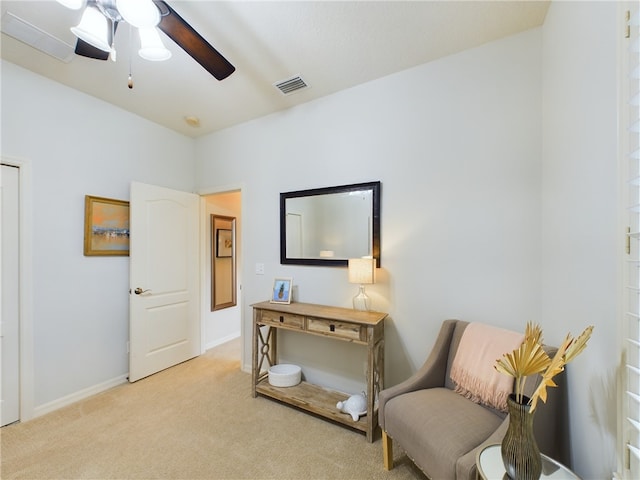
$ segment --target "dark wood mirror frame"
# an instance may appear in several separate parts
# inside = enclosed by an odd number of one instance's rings
[[[381,182],[372,182],[346,185],[280,193],[280,260],[281,264],[332,266],[344,267],[348,265],[348,258],[287,257],[287,200],[297,198],[363,191],[371,191],[372,195],[371,216],[371,254],[376,261],[376,267],[380,268],[381,263],[380,252],[380,210]]]

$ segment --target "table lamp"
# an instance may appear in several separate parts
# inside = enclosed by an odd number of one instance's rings
[[[370,310],[370,299],[366,294],[364,284],[374,284],[374,270],[375,260],[372,258],[356,258],[348,260],[348,278],[350,283],[359,284],[359,292],[353,299],[353,308],[356,310],[366,311]]]

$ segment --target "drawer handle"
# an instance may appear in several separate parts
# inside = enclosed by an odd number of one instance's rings
[[[331,332],[335,332],[335,325],[331,324],[330,323],[329,328]]]
[[[281,316],[279,318],[280,323],[283,323],[284,322],[284,318],[285,317]]]

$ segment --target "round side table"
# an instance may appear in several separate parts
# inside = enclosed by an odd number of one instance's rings
[[[508,480],[504,467],[501,454],[501,444],[495,444],[489,445],[479,451],[476,457],[476,463],[478,471],[478,477],[483,480]],[[565,466],[541,453],[542,461],[542,472],[541,479],[568,480],[581,480],[578,476]]]

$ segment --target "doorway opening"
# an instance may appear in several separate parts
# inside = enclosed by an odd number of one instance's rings
[[[1,264],[2,270],[2,311],[1,318],[0,351],[2,372],[0,427],[16,422],[20,419],[20,396],[19,391],[20,375],[19,294],[19,250],[19,167],[2,164],[1,179],[1,236],[2,258]]]
[[[235,189],[201,195],[205,205],[203,211],[203,231],[207,233],[203,243],[203,262],[204,268],[202,285],[203,345],[205,350],[233,341],[233,345],[239,346],[238,357],[243,358],[242,312],[243,302],[241,285],[242,281],[242,193],[240,189]],[[218,238],[211,223],[213,218],[233,218],[234,241],[233,249],[235,268],[235,304],[219,309],[211,309],[214,281],[213,277],[214,271],[213,267],[216,256]],[[219,262],[227,260],[223,257],[218,257]]]
[[[2,187],[2,217],[1,239],[2,251],[1,255],[2,273],[2,326],[0,350],[2,370],[2,407],[0,411],[0,424],[4,425],[33,418],[34,414],[33,367],[33,343],[31,301],[32,290],[31,277],[26,273],[31,271],[32,262],[30,209],[31,201],[30,178],[31,166],[28,161],[6,157],[1,158],[2,171],[0,175]]]

